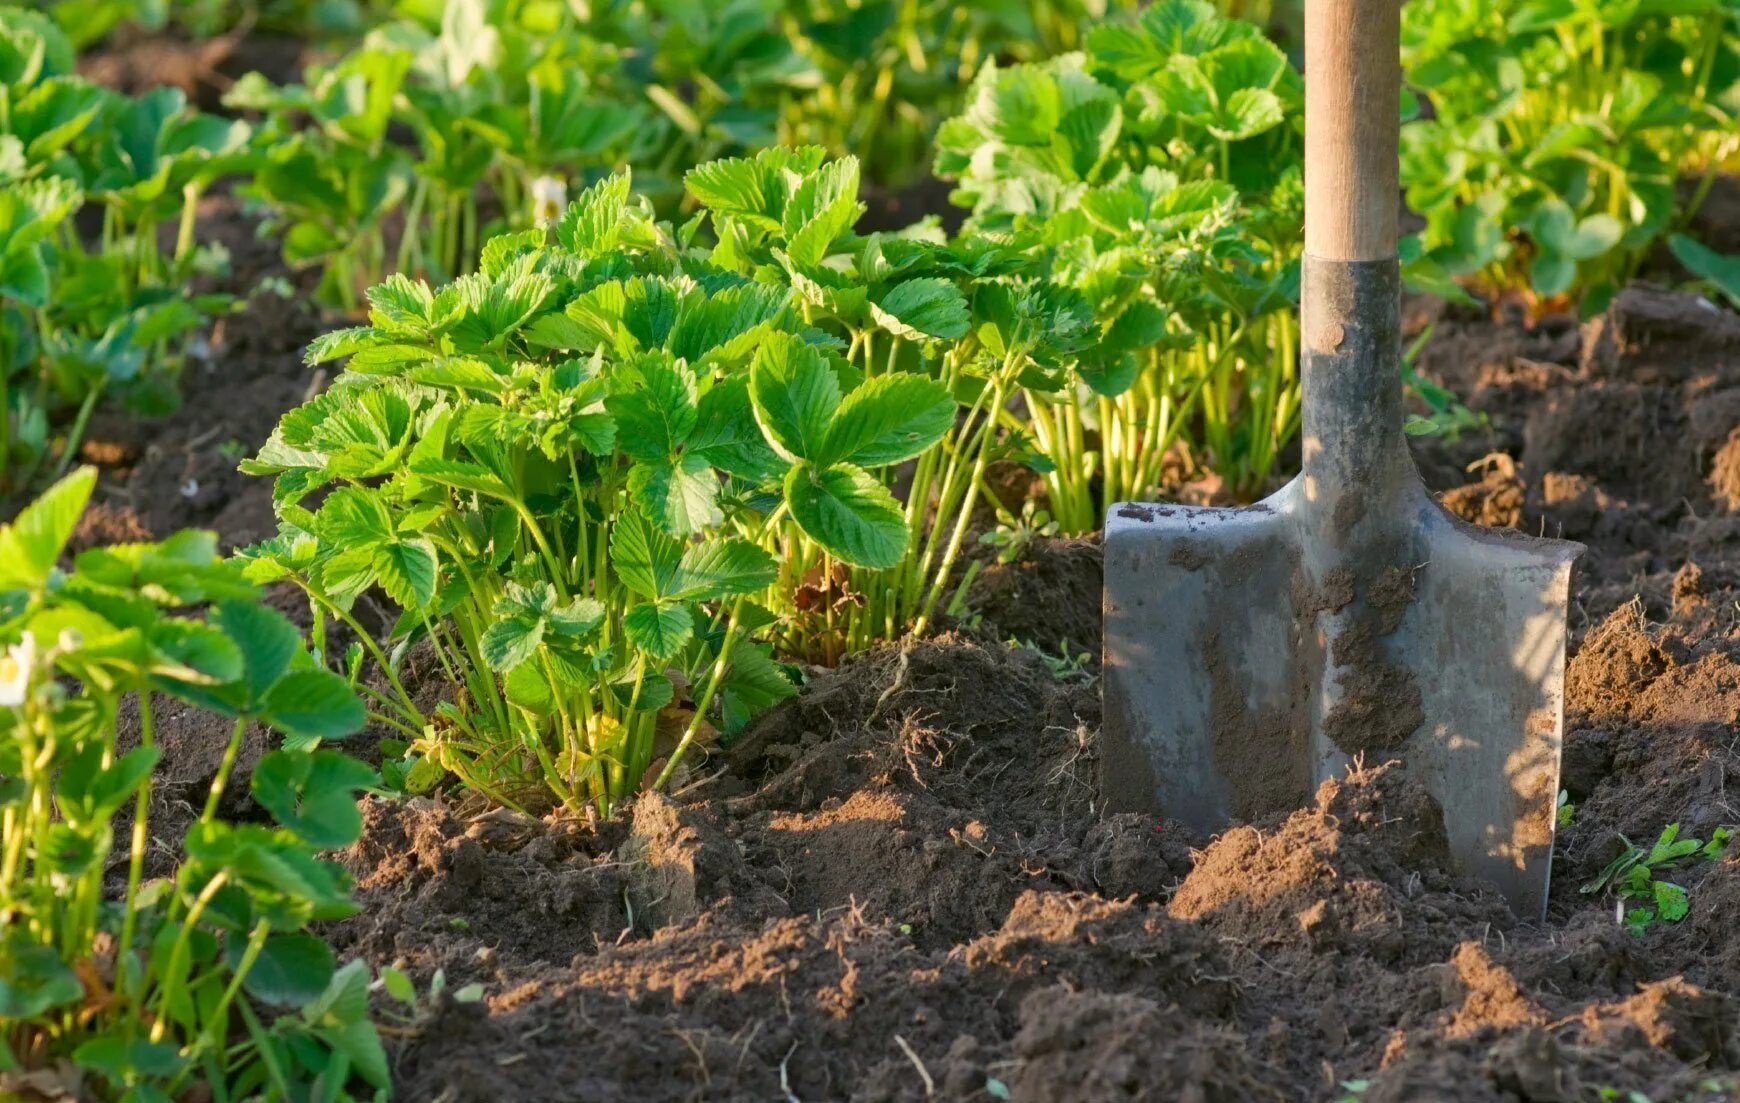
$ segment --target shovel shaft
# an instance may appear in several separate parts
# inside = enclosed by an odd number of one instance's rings
[[[1306,0],[1306,251],[1303,274],[1303,462],[1306,496],[1321,536],[1334,546],[1358,539],[1353,531],[1361,518],[1395,517],[1412,474],[1402,429],[1397,241],[1399,94],[1399,0]]]
[[[1305,191],[1305,249],[1309,255],[1329,261],[1370,261],[1394,258],[1397,244],[1400,65],[1400,0],[1305,0]]]

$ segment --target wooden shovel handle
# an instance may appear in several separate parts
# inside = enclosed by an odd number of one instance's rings
[[[1394,258],[1397,244],[1400,59],[1400,0],[1305,0],[1305,193],[1305,252],[1332,261],[1367,261]]]

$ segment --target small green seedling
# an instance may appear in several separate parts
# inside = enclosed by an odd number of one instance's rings
[[[1018,518],[1010,511],[1001,507],[997,508],[998,528],[981,534],[980,544],[997,548],[997,561],[1002,564],[1017,562],[1038,539],[1053,537],[1059,534],[1059,525],[1047,510],[1040,508],[1033,499],[1023,502],[1021,513]]]
[[[1652,847],[1645,851],[1621,834],[1626,850],[1606,866],[1594,880],[1583,886],[1581,891],[1587,894],[1613,889],[1623,909],[1625,900],[1639,902],[1623,912],[1622,918],[1627,929],[1640,936],[1656,921],[1678,922],[1689,912],[1689,899],[1684,888],[1672,882],[1658,879],[1657,873],[1695,861],[1716,861],[1724,856],[1733,837],[1732,828],[1718,827],[1707,842],[1679,836],[1679,823],[1666,826]]]
[[[1575,804],[1570,801],[1568,790],[1561,790],[1556,804],[1556,824],[1561,829],[1570,827],[1574,819],[1576,808]]]
[[[1464,431],[1486,427],[1488,418],[1483,414],[1477,414],[1463,405],[1452,391],[1420,375],[1415,367],[1419,354],[1432,338],[1435,327],[1428,326],[1404,353],[1402,370],[1405,392],[1427,406],[1428,414],[1409,413],[1403,428],[1411,436],[1442,436],[1447,443],[1455,444]]]
[[[420,998],[415,983],[409,975],[396,967],[388,966],[382,968],[372,988],[385,993],[397,1006],[388,1008],[386,1016],[408,1026],[413,1026],[427,1019],[440,1004],[441,998],[448,988],[444,970],[438,968],[432,976],[426,996]],[[456,1003],[467,1004],[481,1001],[485,993],[481,983],[472,983],[454,990],[449,998]]]

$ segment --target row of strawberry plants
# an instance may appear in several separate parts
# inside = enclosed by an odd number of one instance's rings
[[[1106,0],[1025,0],[1019,4],[904,0],[840,3],[823,0],[742,0],[573,6],[512,0],[455,0],[439,5],[407,3],[334,64],[311,67],[301,85],[275,86],[253,73],[227,95],[230,106],[262,117],[261,164],[248,190],[281,218],[287,260],[323,266],[325,301],[354,307],[359,290],[392,271],[446,278],[471,270],[489,232],[521,229],[564,204],[566,195],[620,167],[634,165],[641,188],[669,211],[681,195],[683,174],[694,164],[775,144],[820,144],[835,153],[854,152],[890,187],[914,183],[923,175],[931,133],[980,65],[993,56],[1039,56],[1072,45],[1082,19],[1105,12]],[[388,226],[404,225],[390,246]]]
[[[655,160],[653,196],[669,211],[670,172],[711,147],[764,141],[770,128],[702,128],[718,141],[672,145],[675,124],[647,127],[649,104],[682,105],[623,75],[640,62],[630,44],[654,28],[638,6],[580,21],[547,5],[468,2],[424,10],[415,5],[305,87],[275,88],[250,77],[230,97],[264,115],[259,131],[186,112],[171,91],[129,102],[77,81],[64,39],[32,52],[30,20],[15,12],[12,140],[22,152],[12,244],[23,273],[7,294],[25,324],[5,375],[22,379],[0,437],[13,471],[31,472],[54,452],[52,424],[73,421],[59,462],[72,459],[80,425],[103,394],[121,392],[146,409],[171,402],[180,342],[221,300],[189,297],[174,284],[200,262],[192,221],[199,196],[224,172],[245,174],[244,190],[273,213],[292,261],[324,264],[324,296],[342,304],[388,269],[436,276],[471,268],[490,229],[526,229],[560,208],[569,180],[620,162]],[[1240,498],[1260,492],[1296,428],[1298,398],[1292,321],[1299,245],[1299,78],[1285,57],[1251,25],[1219,17],[1207,4],[1173,1],[1089,30],[1080,53],[1013,67],[982,66],[962,114],[939,127],[937,171],[956,180],[976,231],[1019,233],[1031,272],[1086,299],[1101,340],[1063,386],[1056,376],[1019,387],[1057,521],[1069,532],[1093,528],[1108,502],[1151,492],[1166,465],[1221,481]],[[1502,289],[1524,278],[1537,304],[1589,291],[1583,307],[1595,309],[1652,245],[1688,220],[1715,170],[1732,159],[1736,59],[1733,14],[1712,3],[1591,9],[1568,21],[1499,19],[1484,0],[1442,0],[1409,8],[1409,72],[1433,116],[1408,125],[1407,184],[1428,225],[1407,243],[1412,279],[1443,294]],[[1541,79],[1581,51],[1607,60],[1611,89],[1596,106],[1550,94]],[[85,198],[104,205],[102,249],[85,252],[67,220]],[[1458,137],[1498,135],[1527,153],[1528,170]],[[1719,276],[1722,259],[1679,237],[1675,251],[1699,273]],[[101,117],[118,134],[106,150],[77,138]],[[157,253],[156,224],[180,216],[174,254]],[[1633,111],[1679,73],[1668,108]],[[1618,154],[1598,155],[1591,145],[1620,127],[1627,136]],[[1676,206],[1673,179],[1686,168],[1703,180]],[[1504,79],[1497,84],[1457,77],[1477,61]],[[139,293],[121,299],[101,292],[131,279]],[[744,102],[726,94],[714,106],[727,116]],[[396,126],[414,135],[411,149],[393,139]],[[1032,17],[1062,27],[1062,12]]]
[[[701,219],[674,233],[620,175],[587,190],[555,225],[492,239],[479,271],[438,289],[398,276],[371,290],[370,325],[329,335],[309,351],[313,362],[349,358],[330,391],[289,414],[247,470],[274,476],[281,535],[244,553],[257,580],[291,580],[308,594],[317,619],[356,625],[350,605],[376,585],[402,610],[389,647],[374,650],[389,687],[372,694],[377,715],[405,734],[407,758],[393,773],[413,789],[451,774],[506,805],[610,809],[645,784],[666,785],[690,751],[794,689],[773,655],[829,660],[933,616],[949,584],[986,464],[1008,444],[995,413],[1022,373],[1039,369],[1054,327],[1043,287],[995,272],[1009,254],[991,241],[977,254],[936,242],[851,233],[861,209],[855,160],[826,161],[815,147],[708,164],[689,183],[718,239],[700,246]],[[461,693],[426,716],[395,675],[410,646],[425,646]],[[837,575],[852,601],[804,600],[804,587]]]
[[[219,559],[213,534],[185,532],[160,543],[87,549],[66,564],[66,548],[96,481],[89,467],[68,475],[0,530],[0,1097],[122,1099],[156,1103],[193,1098],[374,1098],[390,1089],[386,1058],[369,1013],[370,974],[360,961],[341,965],[310,925],[355,913],[347,872],[320,853],[353,843],[362,828],[354,794],[376,782],[373,769],[319,744],[359,730],[365,714],[347,679],[320,666],[288,619],[266,607],[236,562]],[[167,871],[153,855],[165,834],[155,718],[166,701],[222,717],[230,730],[195,816],[175,836],[176,860]],[[281,734],[285,746],[258,759],[250,774],[251,797],[271,818],[237,824],[220,815],[246,733],[255,723]]]
[[[1164,2],[1129,18],[1084,0],[1014,6],[895,1],[851,5],[779,0],[601,6],[582,19],[564,7],[504,0],[463,0],[445,5],[407,3],[336,64],[311,70],[307,85],[275,89],[253,76],[232,93],[232,105],[262,113],[269,164],[256,175],[254,194],[285,216],[287,256],[335,269],[325,289],[329,301],[352,304],[357,290],[393,269],[448,277],[474,265],[486,209],[496,230],[525,228],[580,184],[632,163],[641,187],[670,211],[687,166],[765,145],[814,143],[875,165],[880,184],[912,183],[935,137],[941,171],[962,177],[962,196],[981,218],[1076,203],[1070,183],[1107,183],[1154,165],[1188,183],[1211,178],[1246,196],[1229,234],[1270,252],[1261,282],[1274,283],[1297,234],[1297,210],[1270,202],[1276,179],[1297,167],[1298,76],[1253,25],[1220,18],[1209,4]],[[1412,278],[1443,294],[1521,292],[1539,309],[1569,301],[1595,312],[1655,245],[1685,227],[1717,172],[1735,167],[1740,83],[1740,15],[1720,0],[1539,0],[1521,7],[1496,0],[1432,0],[1406,7],[1405,56],[1413,105],[1424,113],[1406,128],[1404,176],[1410,202],[1428,223],[1408,244]],[[397,210],[409,228],[389,258],[382,218]],[[386,140],[392,125],[414,136],[411,150]],[[962,117],[937,126],[964,94],[972,105]],[[1036,60],[998,71],[998,59],[1027,54]],[[1251,325],[1239,340],[1260,347]]]
[[[1403,51],[1408,81],[1430,113],[1403,128],[1402,174],[1409,204],[1427,223],[1406,245],[1416,281],[1453,296],[1465,285],[1477,292],[1521,294],[1536,311],[1566,305],[1595,314],[1633,277],[1653,249],[1687,228],[1718,173],[1740,170],[1740,7],[1724,0],[1432,0],[1405,6]],[[1695,275],[1720,280],[1720,259],[1683,237],[1674,248]]]
[[[70,466],[92,412],[104,400],[117,400],[142,413],[164,413],[178,401],[177,376],[196,330],[230,304],[225,296],[193,294],[189,281],[225,262],[221,249],[199,247],[194,231],[199,199],[218,178],[238,168],[250,132],[245,124],[189,111],[179,90],[160,88],[136,99],[110,92],[76,76],[74,50],[59,29],[42,15],[17,8],[0,8],[0,505]],[[101,215],[99,227],[81,234],[77,217],[88,206]],[[174,226],[173,246],[160,244],[160,230]]]

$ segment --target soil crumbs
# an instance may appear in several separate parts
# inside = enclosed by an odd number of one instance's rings
[[[1454,356],[1429,365],[1490,421],[1458,442],[1425,441],[1421,464],[1456,509],[1589,543],[1573,616],[1563,783],[1576,811],[1559,835],[1548,923],[1520,923],[1492,888],[1453,871],[1437,805],[1392,768],[1372,766],[1321,786],[1311,807],[1206,841],[1179,827],[1096,808],[1098,687],[1009,638],[1057,651],[1098,648],[1097,631],[1073,605],[1097,590],[1098,550],[1090,543],[1042,546],[978,589],[984,623],[968,634],[884,647],[816,677],[799,697],[763,717],[676,799],[646,795],[626,818],[596,826],[466,811],[437,801],[369,804],[365,840],[347,854],[365,909],[330,932],[340,952],[484,990],[477,1003],[441,997],[420,1010],[392,1053],[402,1097],[421,1100],[634,1100],[1441,1101],[1728,1100],[1740,1091],[1740,855],[1666,872],[1688,892],[1689,914],[1634,935],[1617,923],[1611,896],[1580,891],[1630,840],[1648,845],[1668,822],[1699,838],[1740,819],[1731,780],[1740,776],[1740,523],[1722,497],[1740,374],[1723,316],[1642,288],[1589,328],[1440,317]]]
[[[369,804],[365,840],[347,855],[366,907],[331,933],[340,952],[485,989],[482,1002],[435,1001],[394,1052],[402,1096],[415,1099],[666,1100],[1311,1100],[1344,1098],[1343,1080],[1367,1081],[1361,1100],[1596,1100],[1607,1086],[1648,1091],[1652,1100],[1695,1098],[1700,1084],[1740,1068],[1740,1009],[1730,997],[1740,946],[1731,921],[1740,863],[1698,870],[1687,920],[1636,938],[1614,923],[1610,905],[1574,891],[1601,851],[1612,804],[1648,819],[1635,798],[1675,761],[1585,767],[1591,779],[1549,927],[1520,925],[1493,888],[1452,872],[1440,812],[1430,797],[1386,765],[1323,784],[1310,808],[1204,842],[1172,823],[1094,814],[1096,691],[1058,681],[1034,652],[949,637],[874,651],[818,678],[798,700],[762,719],[695,792],[642,798],[628,818],[596,828],[489,813],[471,817],[435,802]],[[1612,655],[1630,648],[1585,646],[1576,675],[1590,706]],[[1648,653],[1655,680],[1684,677],[1682,666]],[[1676,691],[1665,681],[1642,695],[1665,700]]]

